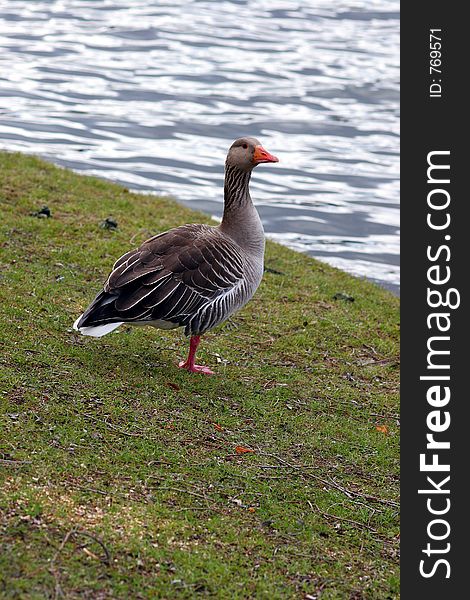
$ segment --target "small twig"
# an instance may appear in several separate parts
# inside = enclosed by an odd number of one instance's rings
[[[250,465],[246,464],[245,469],[274,469],[291,468],[293,468],[287,465],[271,465],[265,464],[267,465],[261,464],[256,464]]]
[[[398,508],[399,504],[393,501],[384,499],[371,495],[362,493],[347,489],[341,486],[334,481],[329,479],[325,480],[321,478],[310,473],[306,473],[307,476],[318,480],[327,485],[332,487],[345,494],[349,499],[356,497],[384,504]]]
[[[96,542],[102,549],[104,553],[105,557],[100,559],[103,562],[108,565],[110,564],[111,558],[110,554],[107,548],[101,539],[87,532],[82,530],[83,531],[76,531],[75,534],[77,535],[81,535],[89,538]]]
[[[112,493],[108,492],[92,488],[90,488],[76,484],[71,484],[73,488],[74,487],[83,491],[89,492],[96,493],[106,496],[110,496],[111,494]]]
[[[65,546],[65,545],[73,533],[76,532],[76,528],[68,531],[66,535],[64,537],[57,551],[51,561],[51,565],[54,565],[55,562]]]
[[[338,520],[352,524],[356,526],[364,528],[372,532],[377,535],[381,536],[377,531],[377,530],[368,525],[354,520],[341,517],[322,511],[315,503],[314,506],[316,511],[323,516],[328,519]],[[315,511],[311,502],[309,500],[308,503],[314,513]]]
[[[183,507],[178,509],[174,509],[173,508],[174,512],[195,511],[199,511],[214,510],[216,510],[208,507]]]
[[[373,416],[381,418],[394,420],[398,420],[400,419],[400,415],[396,414],[397,415],[390,414],[386,414],[372,413],[371,411],[370,415]]]
[[[184,489],[166,486],[158,486],[158,487],[154,489],[160,490],[175,491],[191,495],[202,499],[206,501],[207,501],[207,497],[201,494]]]
[[[207,509],[212,510],[218,512],[218,509],[213,505],[211,506],[208,498],[204,495],[185,489],[167,486],[159,486],[153,489],[159,490],[172,491],[181,493],[186,494],[202,499],[206,504]]]
[[[399,504],[393,501],[384,499],[371,495],[362,493],[347,489],[341,486],[333,480],[329,479],[324,479],[318,476],[308,472],[304,472],[302,475],[319,481],[328,486],[336,489],[346,495],[349,499],[356,497],[377,502],[398,508]],[[274,458],[288,467],[298,470],[305,468],[305,466],[291,464],[280,457],[267,453],[258,452],[258,454]],[[265,468],[275,468],[270,466],[266,465]]]
[[[104,553],[104,558],[100,559],[103,562],[108,565],[110,564],[111,557],[109,552],[104,543],[97,537],[85,531],[74,528],[68,531],[64,537],[56,553],[51,561],[51,567],[54,568],[55,562],[60,554],[63,550],[65,546],[72,536],[77,536],[81,535],[89,538],[96,542],[102,549]]]
[[[111,429],[116,431],[124,435],[131,437],[143,437],[149,440],[156,440],[161,438],[147,436],[145,432],[132,432],[121,428],[113,424],[108,421],[99,419],[92,415],[86,413],[82,415],[93,420],[96,422],[102,423]]]
[[[101,560],[99,556],[90,551],[86,546],[82,547],[84,553],[93,558],[97,560]]]
[[[59,575],[56,569],[50,568],[48,570],[54,578],[55,583],[54,594],[54,600],[58,600],[58,598],[64,598],[65,596],[60,585],[59,580]]]

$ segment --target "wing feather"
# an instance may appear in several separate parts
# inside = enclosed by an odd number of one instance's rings
[[[118,321],[129,322],[140,320],[162,320],[188,327],[190,320],[192,330],[196,331],[198,322],[209,324],[219,322],[223,313],[227,294],[236,287],[244,276],[244,262],[239,247],[216,228],[205,225],[186,225],[155,236],[142,244],[138,249],[128,252],[118,259],[101,292],[85,313],[87,317],[81,325],[86,326]],[[207,309],[211,306],[212,313]]]

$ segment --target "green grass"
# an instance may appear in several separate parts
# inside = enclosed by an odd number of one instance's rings
[[[171,332],[123,327],[100,340],[78,336],[70,325],[96,294],[117,257],[153,234],[190,221],[209,222],[208,218],[162,198],[132,193],[117,185],[64,170],[30,156],[0,152],[0,301],[1,305],[0,362],[1,421],[0,464],[3,479],[0,495],[1,522],[0,591],[1,598],[211,598],[232,599],[261,598],[381,599],[398,598],[398,553],[399,541],[398,300],[388,292],[274,243],[267,243],[267,272],[255,297],[231,322],[204,336],[198,358],[217,372],[216,377],[195,376],[175,367],[187,355],[187,341],[180,330]],[[99,224],[110,215],[118,221],[117,231],[102,229]],[[30,214],[47,204],[52,218],[38,218]],[[355,297],[353,302],[332,298],[339,292]],[[239,455],[238,445],[254,451]]]

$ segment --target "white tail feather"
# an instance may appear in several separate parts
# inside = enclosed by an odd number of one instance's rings
[[[123,322],[112,323],[96,326],[82,327],[78,328],[78,323],[81,319],[81,315],[73,324],[73,328],[81,333],[81,334],[93,337],[101,337],[111,332],[120,326]]]

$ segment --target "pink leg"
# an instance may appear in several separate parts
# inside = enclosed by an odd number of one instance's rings
[[[198,346],[200,342],[200,336],[191,336],[190,341],[190,348],[188,357],[186,361],[181,361],[178,366],[187,370],[190,372],[198,373],[202,373],[213,376],[214,372],[205,366],[194,364],[195,356]]]

